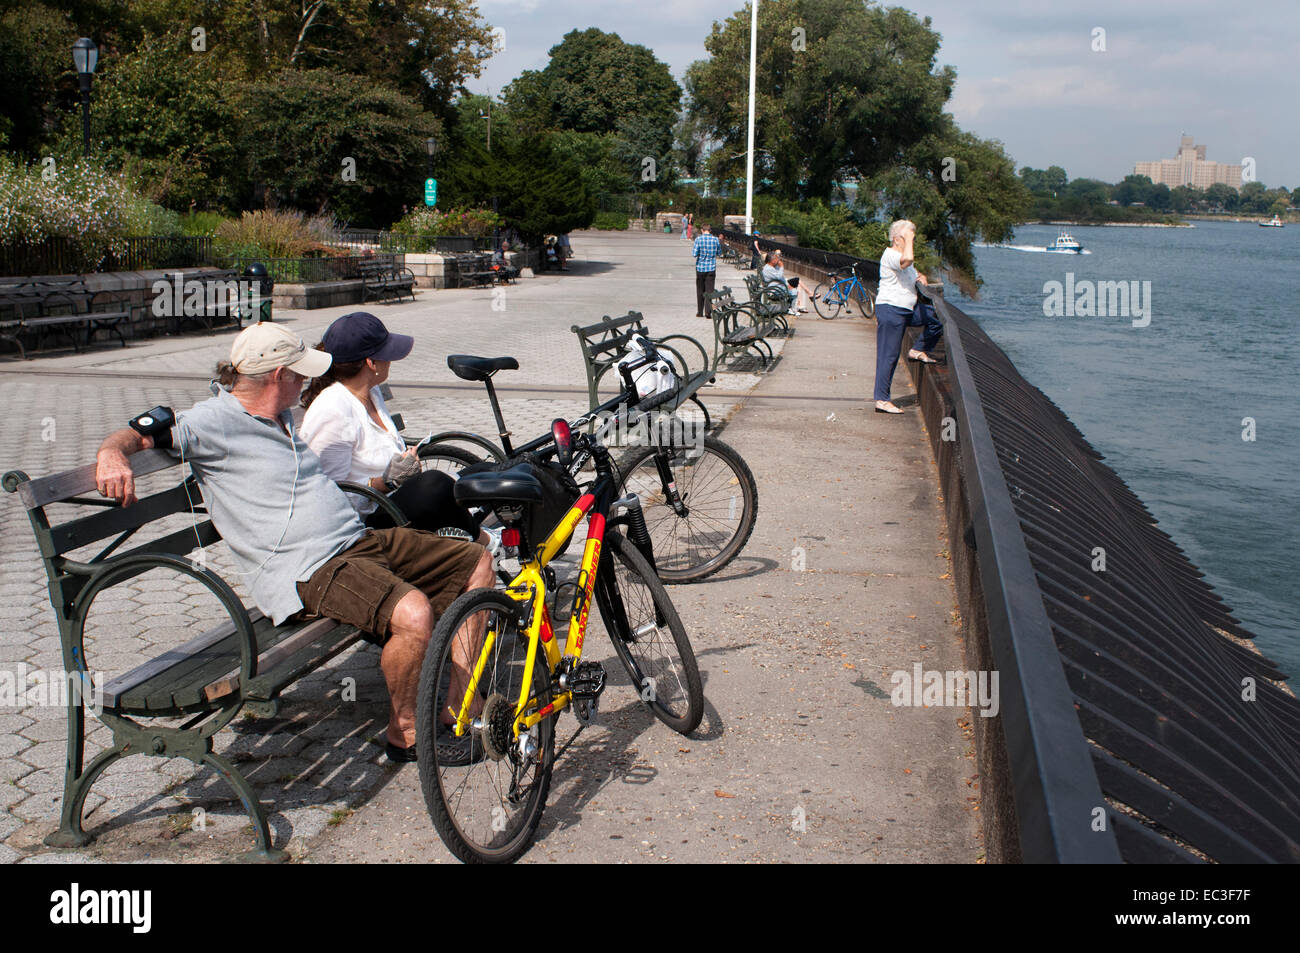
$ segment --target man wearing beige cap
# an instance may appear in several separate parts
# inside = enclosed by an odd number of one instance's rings
[[[211,397],[178,414],[170,427],[144,415],[105,439],[97,455],[97,483],[100,493],[130,506],[136,499],[128,454],[158,446],[189,464],[202,489],[213,522],[230,549],[258,607],[278,625],[298,613],[331,617],[357,626],[383,647],[381,663],[391,697],[387,752],[392,761],[414,761],[416,700],[421,663],[436,619],[461,592],[493,585],[491,559],[480,545],[407,528],[367,530],[342,490],[326,476],[318,459],[295,430],[290,409],[298,401],[305,380],[322,375],[331,364],[330,354],[312,349],[282,325],[261,322],[242,331],[232,344],[230,367],[223,369],[233,382],[229,392],[213,382]],[[447,738],[449,762],[472,756],[462,739]]]

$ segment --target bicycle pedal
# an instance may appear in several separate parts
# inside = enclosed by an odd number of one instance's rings
[[[604,690],[606,683],[606,675],[603,665],[596,661],[582,661],[559,677],[561,688],[571,693],[575,699],[594,699],[599,697]]]

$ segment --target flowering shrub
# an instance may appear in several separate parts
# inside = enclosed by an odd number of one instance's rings
[[[392,227],[391,231],[396,235],[429,240],[425,242],[407,243],[408,251],[428,251],[433,245],[432,237],[446,235],[459,235],[480,237],[488,235],[503,222],[499,215],[485,208],[452,209],[443,211],[433,207],[422,206],[411,210]],[[422,244],[428,247],[416,247]]]
[[[108,171],[82,159],[55,164],[52,176],[44,164],[24,165],[0,154],[0,245],[37,244],[52,238],[67,239],[92,269],[109,254],[124,255],[127,237],[180,235],[179,216],[148,201],[138,193],[130,177]]]
[[[337,240],[338,230],[332,219],[324,216],[305,217],[301,212],[278,210],[244,212],[239,219],[227,220],[218,225],[214,233],[215,244],[219,253],[242,258],[283,258],[324,257],[339,254],[326,243]]]

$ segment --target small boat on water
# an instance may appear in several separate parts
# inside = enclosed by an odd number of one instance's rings
[[[1081,244],[1064,230],[1062,230],[1057,238],[1051,243],[1046,246],[1046,251],[1052,252],[1080,254],[1083,250]]]
[[[1280,228],[1284,227],[1284,224],[1276,214],[1270,221],[1257,223],[1261,227],[1271,227]]]

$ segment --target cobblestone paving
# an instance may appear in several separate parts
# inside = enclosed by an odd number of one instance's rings
[[[694,280],[689,257],[682,245],[653,236],[592,234],[574,237],[579,253],[571,274],[538,277],[498,291],[423,291],[413,304],[369,306],[391,329],[417,337],[414,354],[393,367],[394,409],[403,413],[410,434],[451,428],[496,433],[484,390],[456,379],[445,365],[447,353],[517,356],[522,370],[500,374],[503,414],[518,440],[541,434],[555,416],[575,416],[587,408],[582,358],[570,326],[640,309],[655,334],[689,333],[712,351],[711,325],[694,316]],[[25,676],[31,692],[0,709],[0,862],[85,862],[97,860],[211,859],[247,846],[247,819],[233,791],[213,772],[181,759],[130,757],[114,764],[98,779],[85,805],[85,826],[98,840],[83,851],[53,851],[41,839],[57,827],[62,797],[67,728],[64,707],[47,703],[36,673],[62,669],[60,640],[28,518],[15,495],[0,492],[0,675],[20,686]],[[364,645],[343,654],[287,691],[277,718],[239,717],[215,737],[215,749],[236,763],[260,793],[279,844],[292,851],[372,796],[393,774],[381,752],[388,702],[375,648]],[[120,348],[0,363],[0,470],[17,468],[36,478],[90,462],[103,435],[157,403],[181,409],[207,396],[206,378],[230,347],[230,333],[154,340]],[[86,626],[86,659],[107,680],[213,627],[225,614],[200,582],[160,569],[108,590],[94,603]],[[723,374],[704,396],[715,419],[725,420],[760,378],[744,368]],[[277,317],[313,344],[333,319],[355,307],[277,313]],[[210,547],[207,563],[250,603],[226,551]],[[87,761],[111,742],[108,728],[93,718],[88,722]],[[202,832],[219,847],[205,851],[202,838],[179,851],[171,841],[184,831]],[[144,480],[143,489],[161,490],[177,479],[173,470]],[[149,532],[158,535],[185,527],[189,517],[173,517]],[[551,395],[511,396],[510,389],[561,388]],[[355,701],[344,697],[344,685],[355,685]]]

